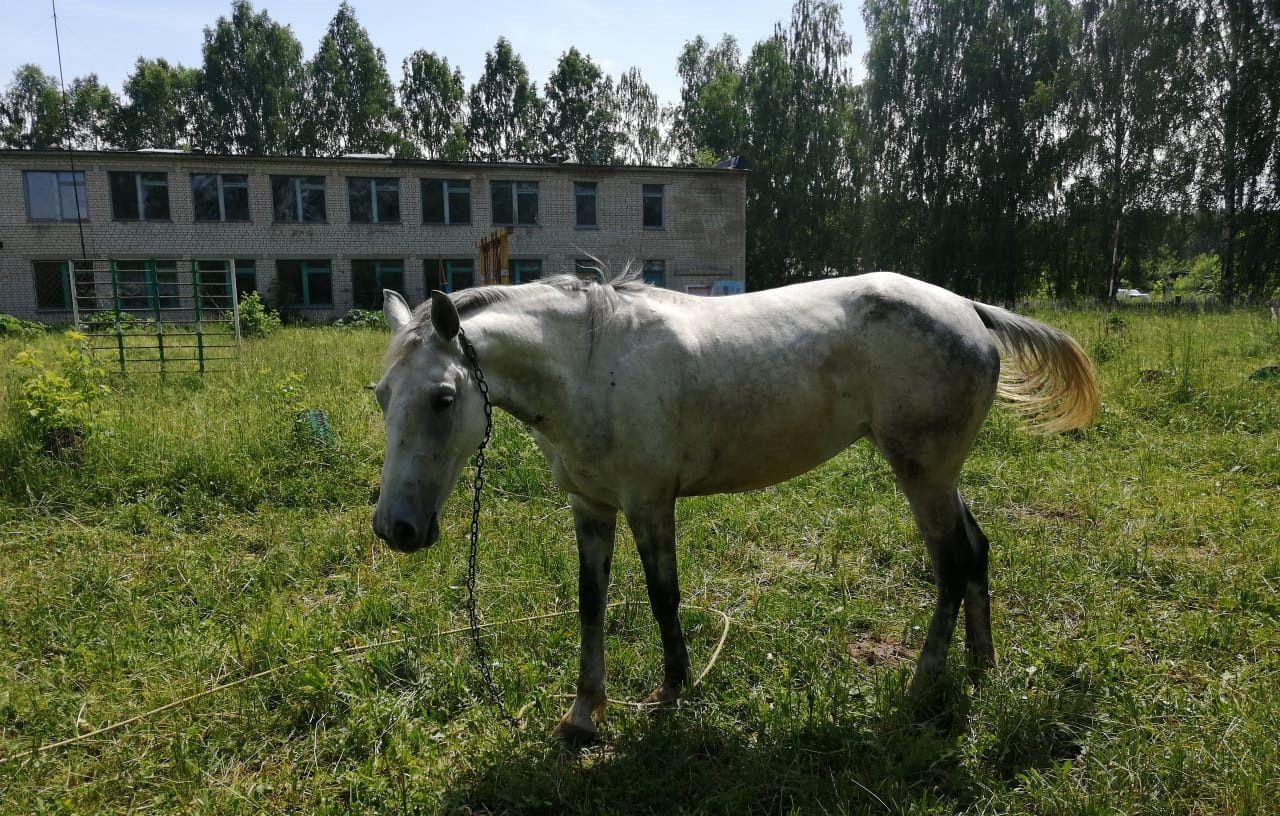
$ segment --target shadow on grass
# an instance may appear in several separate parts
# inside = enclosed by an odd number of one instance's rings
[[[465,785],[445,793],[445,812],[510,813],[771,813],[812,812],[895,813],[924,806],[957,813],[1021,770],[1049,765],[1075,755],[1079,745],[1064,745],[1059,738],[1062,716],[1042,704],[1009,713],[1019,723],[1020,743],[993,763],[985,757],[966,763],[962,744],[970,724],[970,698],[957,687],[948,692],[951,713],[921,723],[909,710],[899,690],[883,712],[845,721],[739,722],[736,730],[724,728],[725,717],[698,712],[697,705],[631,723],[610,743],[577,753],[532,735],[503,754],[492,754],[475,760],[476,772]],[[1077,718],[1092,702],[1063,699],[1065,717]],[[985,768],[992,774],[976,780],[975,768]]]

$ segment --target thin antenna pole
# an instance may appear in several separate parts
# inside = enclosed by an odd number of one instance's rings
[[[64,117],[64,148],[67,150],[72,178],[73,193],[76,209],[76,218],[81,249],[81,258],[88,258],[79,195],[79,186],[76,175],[73,143],[71,137],[71,118],[64,78],[56,4],[56,0],[50,0],[53,14],[54,30]],[[70,262],[69,276],[74,298],[75,274],[75,264]]]

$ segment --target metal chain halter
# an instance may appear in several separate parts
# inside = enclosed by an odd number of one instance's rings
[[[510,713],[492,678],[490,662],[480,631],[480,625],[476,602],[477,565],[479,522],[486,456],[486,449],[492,435],[493,425],[492,406],[487,382],[480,366],[477,352],[460,326],[458,334],[460,344],[472,367],[478,388],[484,400],[485,428],[483,440],[475,455],[472,489],[472,510],[469,537],[469,552],[466,605],[476,661],[487,692],[505,720],[515,727],[519,724]]]

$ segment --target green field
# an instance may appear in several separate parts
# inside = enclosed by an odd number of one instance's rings
[[[678,709],[657,715],[611,708],[598,746],[572,753],[548,738],[576,676],[577,629],[572,616],[500,629],[491,641],[496,676],[513,711],[527,706],[525,730],[509,731],[484,697],[465,637],[434,638],[435,631],[463,625],[466,501],[460,490],[451,500],[440,544],[413,557],[393,554],[369,532],[383,441],[380,417],[366,383],[376,378],[385,334],[334,329],[287,329],[246,345],[240,367],[204,380],[135,378],[100,400],[84,450],[53,459],[22,435],[14,412],[20,341],[0,343],[0,754],[10,755],[96,728],[222,682],[313,654],[314,659],[91,740],[0,765],[0,813],[668,813],[675,812],[1280,814],[1280,380],[1250,381],[1253,371],[1280,362],[1280,327],[1257,313],[1197,316],[1124,313],[1124,326],[1108,329],[1103,312],[1042,314],[1073,332],[1100,363],[1105,408],[1091,429],[1052,439],[1029,435],[1006,409],[995,410],[970,461],[962,486],[992,542],[993,619],[1001,665],[978,689],[955,681],[952,714],[921,722],[904,709],[904,686],[933,604],[927,557],[885,462],[861,443],[809,475],[764,492],[683,501],[679,507],[682,586],[687,603],[724,609],[734,620],[726,650],[710,676]],[[570,515],[527,434],[505,417],[498,426],[482,523],[480,607],[488,620],[575,608],[577,562]],[[611,611],[607,642],[612,696],[642,698],[659,680],[659,647],[633,545],[621,534],[611,598],[638,602]],[[320,448],[295,431],[294,416],[311,407],[327,410],[337,442]],[[695,671],[720,633],[715,616],[685,611]],[[352,657],[323,657],[327,651],[406,636],[405,642]]]

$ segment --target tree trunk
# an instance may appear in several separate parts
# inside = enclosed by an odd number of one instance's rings
[[[1107,300],[1109,308],[1113,308],[1115,304],[1118,290],[1118,272],[1120,264],[1120,251],[1119,253],[1122,217],[1121,212],[1117,212],[1114,221],[1112,248],[1107,291]]]
[[[1114,215],[1112,248],[1108,278],[1107,301],[1109,307],[1114,307],[1118,288],[1118,275],[1120,264],[1120,237],[1125,203],[1123,199],[1124,192],[1123,175],[1124,164],[1123,160],[1126,132],[1121,106],[1117,105],[1114,116],[1114,128],[1115,138],[1112,165],[1113,180],[1112,187],[1112,204]]]
[[[1236,206],[1238,194],[1237,168],[1236,163],[1239,134],[1239,119],[1242,112],[1238,95],[1240,82],[1238,53],[1240,33],[1233,14],[1229,22],[1229,67],[1227,87],[1223,110],[1223,175],[1224,217],[1223,232],[1220,254],[1221,277],[1220,282],[1220,297],[1223,304],[1230,307],[1234,299],[1235,291],[1234,244],[1236,228]]]

